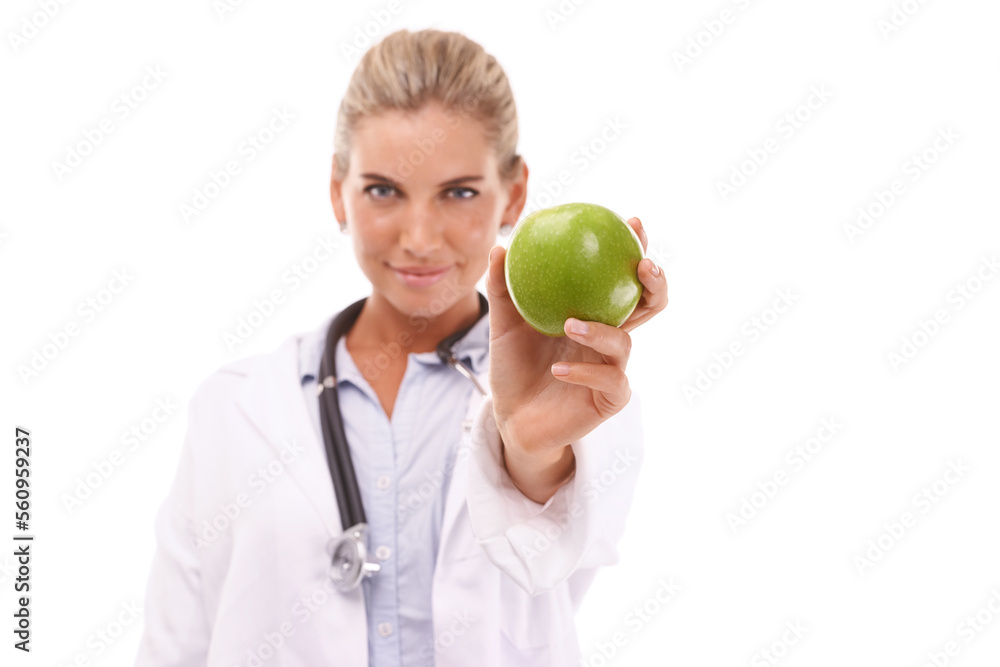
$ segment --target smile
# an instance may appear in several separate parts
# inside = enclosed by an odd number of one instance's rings
[[[403,268],[391,267],[401,281],[405,284],[412,287],[423,287],[431,285],[437,282],[447,274],[452,266],[446,266],[442,267],[407,267]]]

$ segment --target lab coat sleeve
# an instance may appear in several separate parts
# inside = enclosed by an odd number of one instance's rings
[[[206,665],[210,634],[201,587],[201,561],[194,543],[194,503],[197,497],[197,481],[196,450],[193,436],[198,427],[195,409],[188,407],[188,431],[172,486],[155,519],[156,550],[146,588],[143,634],[135,663],[137,667],[191,667]]]
[[[576,461],[576,473],[543,505],[530,500],[519,491],[506,472],[501,456],[501,443],[494,417],[491,397],[484,399],[474,419],[468,445],[471,450],[467,495],[468,510],[475,536],[491,561],[525,591],[534,595],[550,590],[575,574],[572,589],[589,583],[597,567],[618,562],[617,544],[623,532],[643,454],[639,398],[634,392],[628,406],[572,445]]]

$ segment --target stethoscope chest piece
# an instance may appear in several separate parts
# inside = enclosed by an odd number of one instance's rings
[[[367,533],[367,524],[361,523],[348,529],[341,535],[332,541],[333,549],[330,575],[336,589],[341,592],[350,592],[357,588],[361,583],[363,579],[379,571],[381,565],[368,559],[366,543]]]

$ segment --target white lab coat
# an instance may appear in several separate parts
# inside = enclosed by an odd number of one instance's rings
[[[368,626],[361,588],[345,596],[329,586],[330,541],[342,532],[324,447],[303,400],[297,365],[301,335],[291,337],[274,352],[232,362],[203,381],[188,407],[188,429],[174,483],[156,518],[157,549],[146,588],[144,630],[136,666],[366,666]],[[466,415],[473,424],[460,447],[447,496],[433,585],[436,663],[439,667],[576,666],[581,658],[573,615],[599,566],[613,564],[642,458],[642,434],[636,395],[624,409],[574,445],[577,473],[544,506],[526,499],[512,484],[502,466],[491,399],[474,392]],[[487,373],[479,381],[488,389]]]

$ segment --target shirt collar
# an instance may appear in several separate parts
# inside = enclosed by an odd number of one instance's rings
[[[489,321],[489,314],[486,313],[475,323],[465,336],[454,345],[453,350],[456,357],[469,365],[475,374],[480,374],[486,371],[488,364],[489,342],[490,338]]]
[[[470,329],[465,336],[454,345],[453,350],[456,357],[468,365],[476,375],[485,372],[488,366],[489,340],[489,313],[481,317]],[[302,383],[315,379],[318,373],[328,331],[336,314],[324,319],[320,325],[302,336],[299,346],[299,375]],[[338,375],[340,380],[348,379],[349,375],[357,372],[353,363],[349,364],[342,363],[342,356],[337,356]],[[415,358],[424,363],[442,364],[435,351],[415,354]],[[338,353],[342,347],[345,356],[346,349],[343,338],[338,343]]]
[[[308,380],[316,379],[318,374],[327,332],[335,315],[324,319],[322,323],[311,331],[302,335],[299,344],[299,373],[300,379],[303,384]]]

